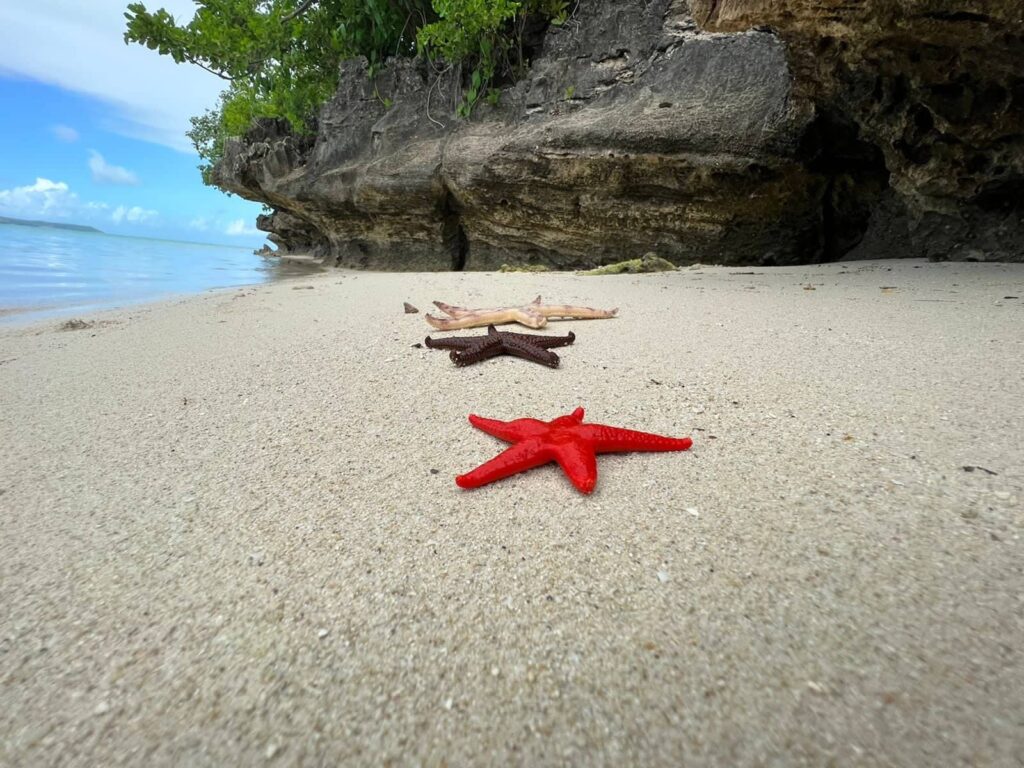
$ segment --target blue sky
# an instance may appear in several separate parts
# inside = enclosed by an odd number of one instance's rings
[[[254,228],[261,206],[203,185],[197,167],[199,160],[185,135],[189,117],[213,106],[224,82],[194,66],[178,64],[143,47],[123,44],[124,12],[129,0],[34,0],[30,3],[0,3],[0,124],[0,215],[87,224],[111,233],[258,247],[265,237]],[[189,20],[195,7],[190,0],[159,0],[146,3],[149,8],[165,7],[180,20]]]

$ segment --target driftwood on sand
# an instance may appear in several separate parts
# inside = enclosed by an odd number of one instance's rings
[[[594,319],[612,318],[616,315],[617,309],[606,310],[587,307],[558,304],[543,304],[539,295],[532,303],[516,307],[504,307],[481,309],[469,309],[453,306],[437,301],[433,302],[448,318],[436,317],[430,314],[425,314],[425,318],[430,325],[439,330],[451,330],[514,323],[518,323],[533,329],[543,328],[551,318]]]

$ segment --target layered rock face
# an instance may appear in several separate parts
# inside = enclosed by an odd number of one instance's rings
[[[968,258],[1022,260],[1024,250],[1024,6],[1016,0],[690,0],[694,17],[708,30],[732,32],[768,25],[786,41],[797,92],[816,103],[826,140],[836,140],[835,125],[855,126],[860,141],[880,151],[891,190],[874,209],[868,247],[873,235],[889,240],[895,249],[904,243],[910,254],[953,259]]]
[[[335,265],[386,269],[493,269],[501,264],[543,263],[562,268],[594,266],[654,252],[676,263],[784,264],[862,256],[931,255],[942,258],[1020,258],[1024,84],[1009,55],[1022,24],[1008,14],[983,23],[991,36],[969,43],[919,30],[900,16],[912,3],[823,0],[581,0],[572,22],[540,36],[528,76],[503,90],[498,106],[478,105],[469,121],[453,119],[457,72],[433,72],[424,61],[395,61],[371,82],[360,62],[346,63],[337,95],[322,111],[315,138],[295,138],[274,121],[261,122],[243,141],[229,142],[215,176],[221,187],[274,207],[258,224],[282,250],[312,253]],[[922,30],[981,24],[972,17],[924,17]],[[983,67],[978,60],[987,44],[995,65]],[[940,62],[951,72],[940,81]]]

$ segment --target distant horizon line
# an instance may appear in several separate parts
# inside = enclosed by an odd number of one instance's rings
[[[0,224],[8,224],[16,226],[38,227],[46,227],[87,234],[99,234],[104,236],[146,240],[162,242],[180,243],[218,247],[232,247],[244,249],[249,249],[249,245],[238,245],[205,241],[187,240],[164,237],[152,237],[141,235],[132,235],[108,232],[89,225],[32,219],[23,219],[15,217],[0,215]]]

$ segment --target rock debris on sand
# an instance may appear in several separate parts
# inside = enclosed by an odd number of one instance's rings
[[[596,279],[562,274],[339,274],[262,287],[240,302],[227,291],[100,316],[90,334],[56,333],[53,324],[0,329],[0,606],[0,765],[438,765],[1016,765],[1024,752],[1024,573],[1021,569],[1024,484],[1024,302],[994,301],[1024,292],[1024,265],[867,262],[733,273],[714,267]],[[467,424],[467,413],[552,418],[580,405],[597,421],[695,439],[687,453],[604,456],[596,494],[581,497],[552,464],[470,493],[453,481],[502,447]],[[396,313],[395,295],[422,306],[441,296],[476,307],[501,305],[538,294],[566,303],[621,307],[617,319],[558,323],[579,338],[558,371],[499,357],[468,370],[414,344],[429,332],[422,315]]]

